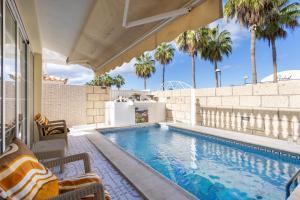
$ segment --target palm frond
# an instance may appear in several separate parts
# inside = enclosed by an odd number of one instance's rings
[[[270,11],[271,12],[266,13],[264,17],[265,18],[265,22],[259,26],[257,28],[256,34],[259,39],[267,40],[269,42],[269,46],[272,40],[275,40],[279,38],[285,38],[287,37],[287,33],[286,29],[290,29],[293,30],[297,27],[299,26],[298,18],[300,15],[300,4],[298,3],[291,3],[290,4],[288,0],[273,0],[272,3],[272,7]]]
[[[138,77],[145,78],[150,78],[152,74],[154,74],[156,70],[155,69],[155,60],[152,59],[151,55],[147,53],[148,54],[143,54],[135,59],[138,61],[134,64],[135,68],[135,71]]]

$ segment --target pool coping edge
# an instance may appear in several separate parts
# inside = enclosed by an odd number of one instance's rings
[[[247,145],[261,147],[280,152],[300,157],[300,145],[296,144],[288,144],[287,141],[260,136],[238,132],[221,129],[214,128],[201,126],[196,126],[198,125],[193,126],[181,123],[161,123],[159,124],[164,125],[187,131],[191,131],[197,134],[203,134],[219,138],[221,139],[237,141],[235,142],[239,143],[243,143]],[[283,148],[282,145],[286,145],[293,146],[293,148],[297,148],[297,152],[295,149],[291,149]],[[260,141],[255,141],[254,138],[258,139],[258,137]],[[244,138],[251,138],[252,140],[248,140]],[[239,136],[245,136],[243,137],[237,137]],[[267,144],[263,142],[268,142]],[[222,132],[223,133],[218,133],[218,132]],[[274,145],[279,145],[277,146]]]
[[[124,177],[128,181],[133,185],[144,198],[152,200],[168,200],[179,198],[183,200],[194,200],[198,199],[192,194],[187,191],[178,185],[172,182],[162,175],[153,169],[118,146],[101,134],[101,130],[104,130],[108,128],[104,128],[91,131],[89,131],[91,134],[86,135],[88,139],[103,155]],[[134,127],[143,127],[139,125]],[[155,187],[157,186],[163,186],[161,187]],[[124,127],[118,127],[121,128],[126,128]]]

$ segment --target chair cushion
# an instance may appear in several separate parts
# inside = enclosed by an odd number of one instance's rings
[[[66,133],[64,131],[64,127],[50,127],[45,130],[45,135],[49,135],[60,134]],[[71,132],[70,131],[67,127],[67,132]]]
[[[60,134],[64,133],[64,128],[62,127],[50,127],[45,130],[45,135],[49,135]]]
[[[64,133],[64,128],[60,126],[56,127],[50,127],[43,129],[43,134],[44,136],[49,135],[60,134]],[[40,113],[36,114],[38,115],[35,115],[34,120],[39,124],[42,126],[45,126],[49,124],[49,122],[48,118],[47,118]],[[66,130],[69,132],[69,129]]]
[[[35,114],[34,120],[38,123],[43,126],[48,125],[49,121],[47,118],[40,113],[39,112],[36,116]]]
[[[56,176],[50,171],[41,164],[34,155],[23,142],[18,139],[14,139],[12,143],[8,147],[6,152],[0,156],[0,197],[7,199],[46,199],[55,196],[59,195],[58,181]]]
[[[76,190],[94,183],[101,183],[101,179],[100,178],[97,174],[93,173],[86,173],[85,175],[79,176],[74,177],[59,181],[59,189],[60,193]],[[86,200],[92,200],[94,199],[94,195],[90,195],[82,199]],[[109,194],[105,189],[105,200],[110,200],[110,198]]]

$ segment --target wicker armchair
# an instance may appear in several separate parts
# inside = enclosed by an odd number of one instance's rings
[[[104,188],[102,184],[100,183],[96,183],[92,184],[88,185],[90,186],[83,187],[79,189],[61,194],[59,196],[51,198],[51,200],[68,200],[79,199],[93,194],[95,196],[94,199],[97,200],[104,200],[105,198]],[[85,173],[89,173],[91,172],[91,168],[89,156],[87,153],[83,153],[79,154],[73,155],[53,160],[42,162],[46,167],[51,168],[65,164],[77,161],[81,161],[82,160],[84,164]]]
[[[63,193],[62,193],[57,196],[50,198],[50,200],[74,200],[78,199],[79,200],[83,198],[88,196],[93,195],[93,199],[97,200],[101,200],[110,199],[105,197],[107,197],[103,186],[102,183],[92,183],[84,187],[81,187],[77,189]],[[89,173],[91,172],[91,168],[89,156],[87,153],[83,153],[79,154],[73,155],[66,157],[48,161],[42,162],[45,167],[51,168],[65,164],[77,161],[83,161],[85,173]],[[6,200],[1,197],[0,196],[0,200]]]
[[[42,125],[36,121],[37,127],[38,127],[39,135],[39,140],[43,140],[60,139],[65,139],[67,146],[68,144],[68,133],[69,131],[67,127],[66,122],[65,120],[56,120],[54,121],[49,121],[47,125]],[[56,134],[47,135],[46,132],[49,128],[53,128],[62,130],[62,133]]]

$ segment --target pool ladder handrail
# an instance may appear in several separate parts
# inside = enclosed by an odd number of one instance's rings
[[[286,191],[286,199],[288,199],[288,197],[289,197],[291,193],[290,188],[293,183],[295,183],[297,187],[298,183],[298,179],[300,175],[300,170],[298,170],[290,179],[286,185],[285,189]]]

